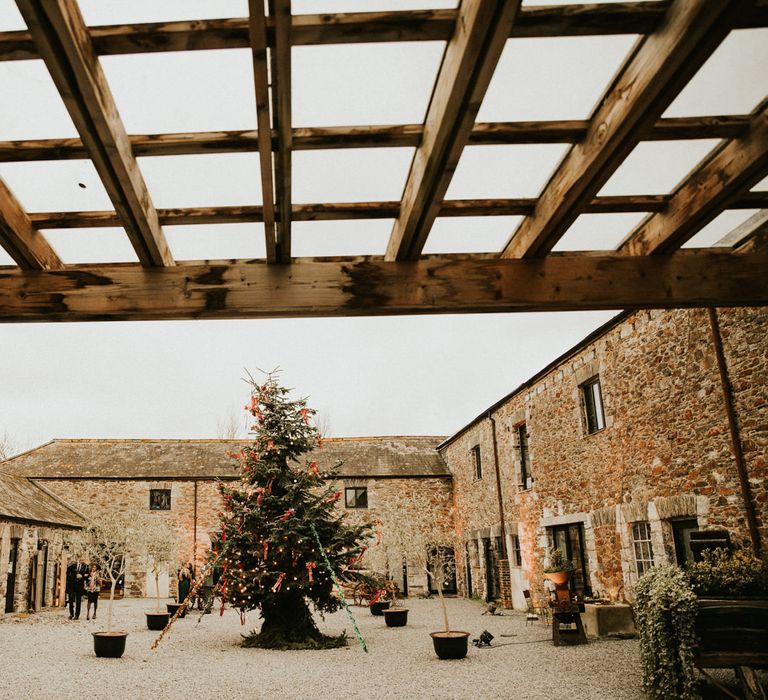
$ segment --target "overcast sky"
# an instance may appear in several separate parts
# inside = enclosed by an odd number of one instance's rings
[[[240,414],[247,395],[244,373],[281,366],[285,383],[311,398],[337,436],[381,434],[450,434],[617,312],[284,320],[0,325],[0,429],[25,447],[56,437],[217,437],[217,423],[230,414]],[[300,47],[292,49],[294,127],[422,122],[444,46],[443,42]],[[232,50],[103,57],[102,63],[128,134],[256,128],[249,50]],[[609,80],[633,45],[634,36],[509,40],[477,121],[587,118]],[[294,202],[365,201],[400,199],[413,148],[296,152],[293,157]],[[155,207],[261,204],[257,154],[139,158]],[[749,113],[768,92],[768,29],[734,31],[665,114],[675,116]],[[566,145],[474,146],[466,148],[448,192],[448,199],[536,196],[567,149]],[[0,141],[78,135],[41,61],[0,62]],[[0,163],[0,174],[29,212],[113,209],[90,161]],[[641,143],[602,190],[603,195],[668,193],[708,153],[715,141]],[[247,1],[80,0],[89,25],[247,15]],[[294,222],[294,255],[383,254],[393,221]],[[264,257],[263,231],[257,224],[165,227],[166,236],[177,260]],[[520,217],[437,219],[425,253],[500,251]],[[44,232],[65,263],[137,260],[122,229],[84,229]],[[613,249],[643,215],[581,215],[555,250]],[[293,13],[451,7],[452,2],[294,0]],[[687,245],[709,246],[755,212],[728,210]],[[0,0],[0,32],[25,27],[12,0]],[[0,249],[0,265],[14,264]]]

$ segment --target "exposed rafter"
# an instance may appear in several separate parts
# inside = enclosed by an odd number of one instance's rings
[[[297,45],[408,41],[448,41],[454,32],[457,10],[431,10],[309,15],[294,16],[293,44]],[[206,50],[249,47],[248,18],[234,18],[104,26],[89,28],[98,55],[132,54],[149,52]],[[648,34],[654,30],[663,16],[667,3],[655,1],[648,2],[623,2],[522,8],[512,31],[512,37],[541,37],[630,34]],[[0,60],[27,60],[39,57],[28,31],[0,32]],[[768,25],[768,6],[759,3],[746,7],[735,19],[734,29]],[[273,34],[273,22],[268,17],[268,33]]]
[[[733,22],[733,15],[744,5],[738,1],[698,2],[675,0],[670,6],[662,23],[654,33],[641,41],[622,67],[592,117],[590,127],[584,140],[572,147],[547,184],[540,198],[534,215],[524,220],[512,236],[502,253],[505,258],[539,257],[548,253],[648,130],[656,121],[682,88],[727,35]]]
[[[93,49],[84,21],[75,0],[17,0],[18,5],[39,52],[45,62],[96,169],[129,237],[141,263],[146,266],[173,265],[173,260],[145,183],[132,152],[129,141],[99,62]]]
[[[715,243],[713,247],[728,247],[740,252],[753,252],[764,247],[768,241],[768,209],[762,209],[727,234]]]
[[[668,0],[519,8],[519,0],[462,0],[458,9],[292,16],[289,0],[249,0],[249,17],[86,28],[74,0],[18,0],[30,31],[0,33],[0,60],[43,58],[81,137],[0,142],[0,163],[91,158],[114,205],[114,211],[25,212],[6,187],[0,185],[0,243],[20,266],[0,268],[0,321],[369,315],[768,304],[765,269],[768,258],[768,192],[746,191],[768,170],[765,104],[760,114],[661,118],[666,108],[732,29],[768,25],[768,4],[762,0]],[[291,46],[428,40],[448,41],[424,123],[292,128]],[[258,122],[253,130],[127,136],[96,55],[228,48],[251,49]],[[506,123],[474,123],[507,38],[615,34],[643,34],[589,119]],[[296,150],[407,147],[416,151],[400,201],[292,203],[292,152]],[[137,157],[258,152],[263,204],[154,209],[138,166]],[[539,198],[443,200],[465,145],[535,144],[572,144]],[[600,189],[640,140],[719,139],[723,141],[694,175],[671,195],[598,196]],[[172,261],[161,226],[264,222],[267,260]],[[375,219],[396,220],[387,249],[366,255],[295,257],[291,250],[291,221],[358,220],[350,231],[350,242]],[[63,265],[44,239],[46,229],[120,227],[127,230],[141,262]],[[648,216],[620,251],[552,252],[553,247],[579,214],[646,212]],[[724,208],[762,210],[710,250],[677,248]],[[477,227],[470,217],[519,216],[525,220],[502,253],[472,253]],[[436,217],[466,217],[464,239],[451,255],[423,255],[424,245]],[[216,257],[216,230],[208,234]]]
[[[306,262],[289,266],[239,263],[181,265],[170,268],[145,269],[137,265],[90,266],[59,272],[26,272],[0,267],[0,321],[12,322],[50,320],[62,321],[377,315],[666,307],[704,305],[759,305],[768,303],[767,253],[736,255],[712,252],[638,258],[617,256],[558,255],[539,260],[446,260],[435,258],[412,262]]]
[[[266,25],[263,0],[249,0],[249,20],[250,40],[252,53],[257,122],[257,132],[256,139],[258,146],[262,194],[266,257],[268,262],[276,262],[276,243],[272,151],[267,48]]]
[[[291,255],[292,164],[292,107],[291,84],[291,49],[292,21],[290,0],[269,0],[270,14],[274,23],[274,39],[271,55],[272,95],[272,109],[273,123],[277,136],[277,141],[274,159],[275,181],[275,201],[278,215],[276,253],[276,261],[282,263],[290,263]]]
[[[63,264],[44,237],[35,227],[21,205],[2,179],[0,177],[0,244],[22,270],[50,270],[63,268]]]
[[[293,204],[292,221],[315,221],[395,219],[399,213],[400,201]],[[242,223],[259,223],[264,220],[263,207],[255,205],[157,209],[161,225],[180,225]],[[439,213],[440,217],[463,217],[529,215],[535,210],[536,200],[529,198],[512,199],[444,200]],[[120,226],[120,219],[114,211],[74,211],[70,212],[42,212],[28,214],[34,225],[41,229],[56,229],[110,227]],[[586,209],[584,213],[623,213],[664,211],[672,195],[627,195],[595,197]],[[730,209],[748,209],[768,207],[768,192],[748,192],[728,204]]]
[[[629,255],[649,255],[667,252],[678,248],[723,211],[735,197],[751,187],[768,173],[768,99],[755,111],[749,131],[745,136],[722,143],[690,177],[676,190],[665,210],[654,214],[641,223],[619,247],[618,252]]]
[[[423,125],[419,124],[398,125],[292,128],[292,150],[406,147],[418,147],[423,135]],[[159,156],[260,151],[259,131],[243,131],[170,133],[128,136],[135,156]],[[468,140],[470,145],[499,145],[578,142],[586,135],[589,124],[587,120],[494,123],[477,123],[473,127]],[[726,115],[720,116],[661,118],[645,136],[646,140],[720,139],[737,137],[749,129],[750,115]],[[80,140],[75,138],[58,138],[0,142],[0,162],[15,162],[58,159],[63,160],[88,158],[87,151]],[[271,142],[274,148],[276,138],[273,132]]]
[[[422,141],[415,153],[405,186],[400,213],[391,233],[386,254],[388,260],[415,259],[420,255],[472,129],[478,111],[503,50],[520,5],[520,0],[465,0],[461,3],[455,33],[446,48],[427,112]]]

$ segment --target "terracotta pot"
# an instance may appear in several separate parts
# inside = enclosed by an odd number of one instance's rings
[[[566,571],[560,571],[558,572],[552,572],[544,574],[545,578],[549,579],[556,585],[561,585],[566,584],[569,578],[570,572]]]
[[[467,655],[469,632],[455,631],[444,632],[429,633],[432,638],[435,652],[440,659],[462,659]]]
[[[119,658],[123,655],[126,644],[127,632],[92,632],[94,643],[94,651],[97,657]]]
[[[389,601],[377,601],[370,604],[370,609],[372,614],[378,616],[383,615],[384,610],[389,607],[390,603]]]
[[[169,615],[168,612],[145,612],[148,630],[159,631],[163,630],[168,623],[169,619]]]
[[[408,608],[397,608],[390,608],[383,610],[385,620],[387,627],[399,627],[407,625]]]

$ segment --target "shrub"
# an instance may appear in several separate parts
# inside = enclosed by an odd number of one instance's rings
[[[768,596],[768,560],[760,560],[747,550],[740,549],[730,553],[726,550],[719,548],[703,552],[701,561],[687,565],[686,572],[695,593],[700,596],[720,597],[747,596]]]
[[[636,603],[635,608],[636,621],[640,639],[643,688],[653,700],[697,700],[696,678],[693,660],[693,650],[696,643],[695,624],[697,609],[697,599],[685,572],[674,566],[653,567],[641,577],[635,588]]]

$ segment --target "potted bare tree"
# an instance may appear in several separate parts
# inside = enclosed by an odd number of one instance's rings
[[[124,653],[127,635],[126,631],[116,631],[112,630],[113,616],[113,604],[117,583],[125,575],[127,556],[139,539],[141,516],[135,513],[113,513],[93,521],[88,525],[83,534],[84,549],[89,560],[97,565],[103,578],[108,578],[110,582],[110,593],[107,611],[107,630],[93,633],[95,655],[102,657],[119,658]]]
[[[401,570],[403,561],[422,570],[438,593],[442,611],[443,629],[430,634],[436,654],[442,659],[461,659],[467,654],[469,632],[451,630],[443,590],[445,582],[455,574],[455,535],[450,512],[444,513],[442,517],[434,518],[434,510],[425,499],[411,501],[411,509],[406,510],[401,507],[385,506],[379,512],[382,523],[380,530],[379,555],[384,557],[390,571]],[[396,598],[389,610],[383,611],[389,625],[389,616],[398,616],[399,605]]]
[[[169,605],[166,610],[161,610],[160,599],[159,581],[161,572],[168,569],[174,561],[176,552],[176,534],[161,520],[153,518],[146,521],[139,532],[139,547],[147,561],[149,567],[154,578],[156,606],[154,611],[145,612],[148,629],[157,631],[162,629],[167,625],[170,615],[176,612],[176,606],[172,611]]]

